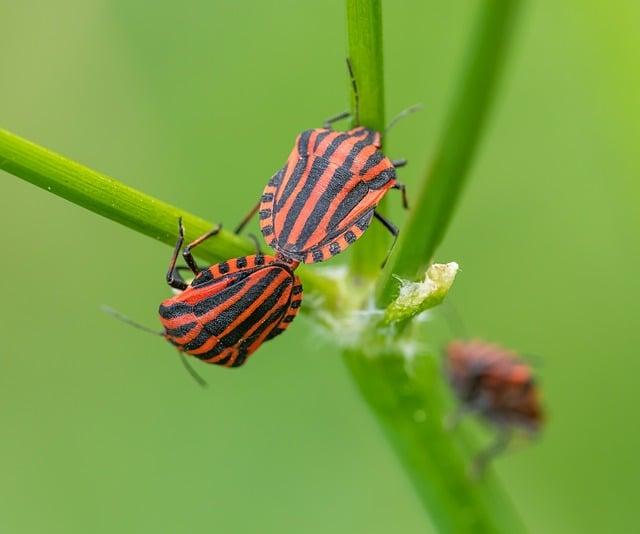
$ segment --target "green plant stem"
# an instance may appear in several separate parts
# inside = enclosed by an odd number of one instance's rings
[[[382,43],[382,20],[380,0],[347,0],[346,5],[347,9],[348,43],[349,55],[358,89],[359,101],[357,110],[355,99],[352,94],[352,112],[355,122],[380,132],[384,131],[385,126],[383,56]],[[389,244],[387,233],[377,221],[373,222],[365,235],[351,247],[351,273],[355,278],[376,279],[379,274],[379,266],[386,254]],[[378,211],[384,213],[384,200],[378,207]]]
[[[410,364],[401,355],[393,353],[365,359],[359,351],[346,351],[345,360],[362,394],[375,413],[409,475],[423,504],[439,531],[455,533],[502,533],[517,534],[526,531],[507,496],[489,469],[480,480],[474,480],[468,472],[472,459],[466,443],[468,438],[461,428],[454,431],[445,429],[444,420],[448,410],[440,371],[433,355],[416,356]]]
[[[177,238],[177,219],[182,216],[185,228],[187,242],[196,238],[212,228],[213,224],[187,212],[129,187],[118,181],[4,130],[0,128],[0,168],[35,185],[83,207],[169,245],[174,245]],[[254,248],[250,241],[227,231],[223,231],[214,239],[208,240],[197,249],[197,255],[208,261],[213,262],[253,253]],[[338,291],[334,282],[312,270],[301,267],[298,272],[303,281],[305,292],[314,293],[321,296],[327,308],[334,309],[338,304]]]
[[[378,418],[413,481],[419,496],[436,524],[444,532],[521,532],[525,530],[508,500],[490,473],[478,484],[468,476],[469,456],[463,453],[464,437],[460,432],[446,432],[443,426],[445,414],[445,394],[435,357],[424,357],[410,365],[399,352],[369,358],[364,348],[345,351],[345,361],[362,394]],[[398,289],[392,273],[411,279],[423,273],[443,237],[463,186],[489,110],[501,65],[508,45],[517,0],[486,0],[479,5],[480,12],[469,50],[458,93],[453,103],[434,163],[418,196],[412,198],[414,209],[401,233],[401,240],[378,285],[378,303],[384,308]],[[381,42],[379,18],[361,16],[377,2],[347,0],[351,55],[369,57],[362,43]],[[358,262],[369,261],[369,269],[376,264],[368,248],[360,247],[369,257],[357,258],[352,266],[359,270],[364,269]],[[374,72],[379,71],[378,82],[382,83],[381,60],[379,65],[369,64]],[[379,101],[368,105],[383,105]]]
[[[468,177],[468,172],[479,143],[495,94],[496,87],[509,44],[519,0],[486,0],[480,3],[478,21],[468,49],[466,61],[458,87],[457,94],[452,104],[440,143],[423,185],[416,196],[412,196],[412,204],[419,207],[410,213],[408,220],[402,230],[399,243],[378,284],[378,304],[385,307],[397,291],[397,281],[392,278],[393,274],[409,280],[421,276],[443,238]]]

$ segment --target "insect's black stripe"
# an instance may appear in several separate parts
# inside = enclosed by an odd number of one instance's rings
[[[367,160],[365,164],[360,171],[360,175],[364,175],[373,168],[381,162],[385,157],[383,153],[379,150],[375,151]]]
[[[270,340],[284,332],[285,330],[284,328],[276,327],[278,328],[274,328],[265,339],[265,341]]]
[[[334,241],[335,242],[330,243],[329,247],[329,251],[332,256],[338,254],[341,250],[340,244]]]
[[[197,322],[191,322],[180,326],[176,328],[165,329],[165,334],[172,337],[177,338],[183,337],[189,333],[196,326]]]
[[[314,262],[318,262],[323,261],[324,257],[322,251],[320,250],[314,250],[312,253],[313,260]]]
[[[383,187],[390,181],[396,178],[396,174],[395,169],[392,167],[382,171],[374,178],[370,179],[366,182],[370,189],[374,190],[379,189]]]
[[[296,309],[300,307],[302,301],[301,300],[291,301],[290,307],[293,309]]]
[[[214,308],[221,307],[231,298],[240,292],[242,292],[250,279],[247,275],[244,278],[220,291],[214,295],[208,297],[195,304],[192,309],[196,316],[200,317],[206,314]],[[215,318],[217,320],[219,316]]]
[[[313,152],[317,150],[320,144],[332,131],[331,130],[327,130],[318,134],[315,141],[313,148]]]
[[[350,244],[356,241],[357,238],[355,234],[350,230],[345,233],[345,240]]]
[[[159,308],[159,313],[162,318],[167,319],[173,319],[192,311],[192,306],[180,302],[176,302],[169,306],[164,306],[162,303]]]
[[[284,167],[279,170],[272,176],[268,182],[268,186],[273,187],[277,187],[280,183],[285,172],[288,167],[288,163]]]
[[[272,212],[271,209],[263,209],[259,211],[259,216],[260,220],[269,219],[267,218],[271,217]]]
[[[295,245],[295,250],[299,251],[304,249],[307,242],[316,229],[317,229],[325,215],[335,209],[331,218],[326,227],[327,233],[334,234],[340,223],[366,194],[368,190],[368,186],[361,182],[357,182],[354,187],[341,202],[336,209],[334,205],[337,194],[347,186],[352,175],[348,173],[342,168],[337,168],[329,185],[320,198],[308,216],[303,228]],[[317,244],[313,242],[312,246]]]
[[[289,306],[286,304],[272,312],[262,324],[249,336],[241,342],[241,351],[246,352],[256,340],[258,340],[266,330],[272,328],[274,324],[278,324],[286,312]],[[269,334],[265,337],[269,338]]]
[[[262,319],[263,320],[276,304],[284,292],[289,292],[292,281],[290,277],[276,286],[268,295],[261,304],[254,309],[252,313],[239,324],[234,327],[229,333],[222,338],[222,341],[225,346],[231,346],[236,344],[246,333],[249,330]],[[267,289],[268,285],[266,283],[263,287],[263,291]]]
[[[279,240],[283,244],[287,243],[290,234],[296,221],[300,215],[308,200],[309,196],[328,167],[330,162],[324,158],[315,158],[310,170],[303,178],[304,182],[288,212],[287,212],[284,224],[280,231]]]
[[[332,234],[334,229],[340,228],[344,228],[343,222],[344,222],[356,207],[365,197],[369,190],[368,184],[360,181],[342,200],[335,209],[327,224],[326,229],[328,235]],[[355,213],[351,216],[354,217]]]
[[[230,269],[229,265],[227,262],[223,262],[219,264],[218,265],[218,269],[221,274],[223,274],[223,275],[228,273]]]
[[[199,348],[212,337],[210,332],[203,328],[197,336],[185,344],[181,346],[183,351],[191,351],[195,350]],[[198,357],[202,359],[203,355],[196,355]],[[221,343],[217,343],[213,350]],[[224,347],[220,346],[220,350]]]
[[[205,330],[211,334],[219,336],[231,325],[235,323],[240,315],[254,302],[259,299],[265,289],[280,273],[280,269],[274,268],[262,273],[255,274],[261,278],[258,282],[249,287],[236,287],[230,288],[234,291],[225,291],[224,300],[218,304],[220,305],[220,311],[215,317],[204,325]],[[237,296],[240,293],[240,297],[234,302],[224,307],[225,301]],[[209,311],[213,307],[209,307],[201,311],[196,309],[196,314],[200,316]],[[231,346],[230,344],[223,343],[224,346]]]
[[[264,193],[261,198],[261,201],[265,203],[268,203],[273,201],[273,193]]]
[[[247,265],[247,261],[246,257],[240,257],[236,259],[236,268],[241,269],[245,268]]]
[[[296,284],[293,289],[292,292],[293,295],[297,295],[302,293],[303,291],[303,289],[301,285],[300,284]]]
[[[284,189],[279,197],[277,195],[276,211],[282,208],[289,198],[290,197],[306,167],[307,161],[307,151],[306,149],[312,130],[308,130],[300,134],[297,150],[299,157],[290,177],[287,182]],[[283,171],[283,178],[285,175]]]

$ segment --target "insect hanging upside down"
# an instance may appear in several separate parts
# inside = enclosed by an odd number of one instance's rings
[[[176,263],[184,238],[183,226],[180,221],[178,239],[171,259],[167,276],[168,284],[181,292],[162,302],[159,309],[160,319],[164,329],[164,337],[180,351],[196,357],[204,362],[231,367],[238,367],[245,363],[248,357],[264,342],[273,338],[283,332],[295,318],[302,301],[302,284],[293,271],[298,264],[286,258],[267,256],[260,254],[240,257],[212,265],[200,271],[191,253],[192,249],[219,232],[220,226],[183,248],[183,257],[196,278],[187,284],[180,275]]]
[[[544,418],[539,399],[539,392],[530,366],[514,352],[493,344],[478,340],[465,341],[457,340],[452,342],[446,347],[445,367],[450,384],[461,405],[453,422],[465,412],[472,412],[481,416],[498,430],[498,437],[494,444],[478,455],[474,463],[473,470],[476,474],[480,474],[490,460],[507,446],[515,430],[520,429],[534,436],[541,428]]]

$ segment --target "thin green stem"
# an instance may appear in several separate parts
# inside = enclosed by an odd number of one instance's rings
[[[177,238],[177,217],[183,217],[187,241],[194,239],[213,227],[212,223],[127,186],[120,182],[13,134],[0,128],[0,168],[33,184],[83,207],[169,245],[174,245]],[[214,239],[210,239],[197,249],[197,254],[205,260],[213,262],[251,253],[254,249],[250,241],[224,230]],[[320,295],[328,309],[337,307],[338,291],[334,282],[309,269],[300,268],[299,272],[306,291]]]
[[[359,96],[358,109],[356,109],[356,101],[352,94],[352,111],[355,122],[380,132],[384,132],[385,124],[383,53],[382,46],[382,20],[380,0],[346,0],[347,14],[349,56],[353,69]],[[389,241],[386,232],[375,220],[364,236],[352,247],[351,272],[357,277],[375,279],[379,274],[379,265],[385,256]],[[378,207],[379,211],[384,212],[384,201]]]
[[[423,274],[444,236],[468,177],[470,165],[477,150],[495,94],[495,90],[510,41],[511,32],[519,0],[487,0],[481,2],[478,21],[468,51],[457,94],[452,104],[443,134],[433,162],[417,195],[412,197],[412,202],[417,208],[411,212],[401,234],[400,241],[378,284],[378,303],[383,306],[389,303],[397,289],[397,281],[392,278],[394,274],[403,278],[412,279]]]

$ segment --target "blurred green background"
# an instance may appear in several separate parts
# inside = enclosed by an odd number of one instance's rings
[[[240,372],[198,365],[210,384],[208,391],[196,388],[169,345],[121,324],[98,311],[104,302],[149,325],[156,325],[156,304],[169,293],[163,279],[170,249],[2,173],[0,320],[0,531],[10,533],[212,532],[423,533],[429,522],[406,476],[347,375],[335,348],[304,317],[284,336],[264,346]],[[452,295],[471,333],[544,357],[540,372],[550,421],[539,443],[496,461],[496,467],[523,517],[533,532],[627,532],[633,529],[639,474],[637,319],[640,297],[639,270],[640,6],[636,1],[530,1],[523,12],[508,71],[467,190],[438,260],[456,260],[463,266]],[[346,44],[343,2],[253,1],[0,1],[3,36],[0,51],[0,126],[208,218],[233,224],[256,199],[269,175],[285,160],[296,133],[347,107],[348,86],[344,64]],[[411,187],[427,166],[450,98],[477,2],[392,1],[383,4],[388,115],[418,101],[426,108],[397,127],[388,140],[387,153],[411,160],[400,176]]]

